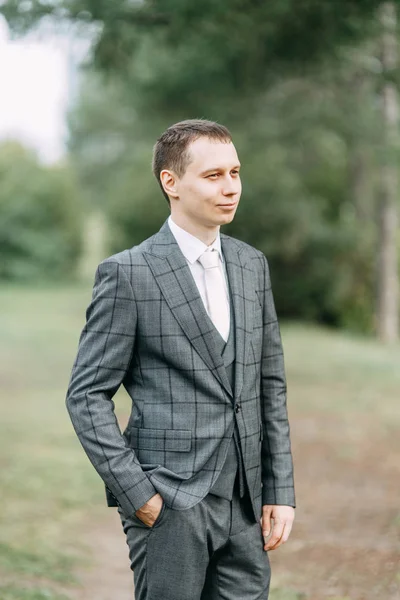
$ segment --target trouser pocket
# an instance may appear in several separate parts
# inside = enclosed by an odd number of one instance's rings
[[[155,521],[152,526],[148,525],[141,520],[135,513],[133,513],[132,518],[133,522],[137,523],[148,529],[152,529],[158,526],[163,518],[164,515],[166,511],[166,504],[164,500],[160,511]]]

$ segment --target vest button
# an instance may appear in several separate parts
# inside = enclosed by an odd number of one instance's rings
[[[241,410],[241,406],[240,404],[236,404],[235,408],[235,412],[237,413]]]

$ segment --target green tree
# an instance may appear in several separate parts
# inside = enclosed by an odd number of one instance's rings
[[[328,79],[326,71],[318,77],[286,80],[259,98],[252,115],[244,123],[234,123],[232,130],[243,166],[242,171],[244,190],[237,220],[224,230],[263,249],[269,257],[275,279],[274,286],[281,315],[313,319],[365,329],[372,329],[373,238],[365,222],[361,229],[352,193],[348,185],[348,164],[354,131],[363,130],[362,123],[354,117],[350,126],[344,116],[347,111],[358,112],[348,97],[342,99],[343,80]],[[71,114],[71,151],[89,185],[93,182],[93,198],[105,209],[110,227],[110,251],[117,251],[137,243],[154,232],[168,215],[167,205],[151,172],[151,149],[155,139],[154,123],[148,128],[142,126],[131,99],[129,86],[118,96],[112,87],[104,86],[101,94],[95,85],[91,93],[85,93],[75,110],[79,118]],[[376,120],[372,96],[365,96],[371,107],[358,117],[367,122]],[[372,149],[375,131],[371,123],[364,131],[364,140]],[[108,147],[108,137],[114,151],[112,161],[108,160],[109,153],[100,150]],[[97,148],[96,161],[91,160],[90,148]],[[167,124],[158,119],[158,133]],[[368,220],[373,218],[371,208],[368,212]],[[123,119],[123,127],[114,122]],[[343,102],[346,109],[337,110]]]
[[[356,323],[364,328],[372,327],[373,261],[376,221],[374,195],[377,167],[376,154],[377,88],[385,77],[393,77],[393,73],[376,73],[362,62],[371,57],[365,48],[382,34],[377,9],[387,4],[379,0],[341,0],[334,2],[278,0],[262,3],[251,0],[217,0],[195,3],[183,0],[145,0],[140,3],[118,0],[112,3],[95,0],[33,1],[21,3],[9,0],[1,8],[15,31],[23,32],[45,16],[60,21],[68,20],[95,28],[93,64],[109,77],[109,88],[124,89],[120,98],[107,94],[114,102],[110,119],[117,119],[117,144],[104,124],[98,128],[110,142],[111,153],[105,161],[101,156],[86,172],[97,201],[104,195],[117,233],[112,248],[144,237],[162,215],[153,201],[154,182],[147,168],[151,146],[156,134],[173,121],[200,115],[229,124],[246,167],[243,172],[245,191],[238,219],[226,230],[266,249],[278,278],[275,287],[286,314],[314,317],[335,323]],[[78,135],[79,128],[75,130],[74,154],[82,157],[84,166],[90,136]],[[87,114],[81,122],[81,132],[91,130]],[[364,95],[356,84],[361,77]]]
[[[17,142],[5,142],[0,147],[0,251],[2,258],[0,265],[0,279],[7,280],[34,281],[47,278],[58,279],[73,275],[81,248],[81,208],[79,194],[72,172],[65,166],[44,167],[40,165],[34,153],[26,149]]]

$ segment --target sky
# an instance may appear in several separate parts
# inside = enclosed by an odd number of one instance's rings
[[[37,150],[40,159],[46,163],[57,162],[65,153],[65,144],[67,132],[65,118],[70,96],[70,67],[68,44],[65,39],[55,38],[44,41],[35,40],[32,36],[17,40],[10,40],[7,24],[0,16],[0,141],[6,138],[18,139],[26,145]]]

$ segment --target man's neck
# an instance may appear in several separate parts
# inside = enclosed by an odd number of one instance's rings
[[[220,228],[219,226],[211,227],[208,228],[198,223],[194,223],[183,215],[177,214],[171,214],[171,217],[174,223],[192,235],[196,237],[209,247],[213,243],[218,235]]]

